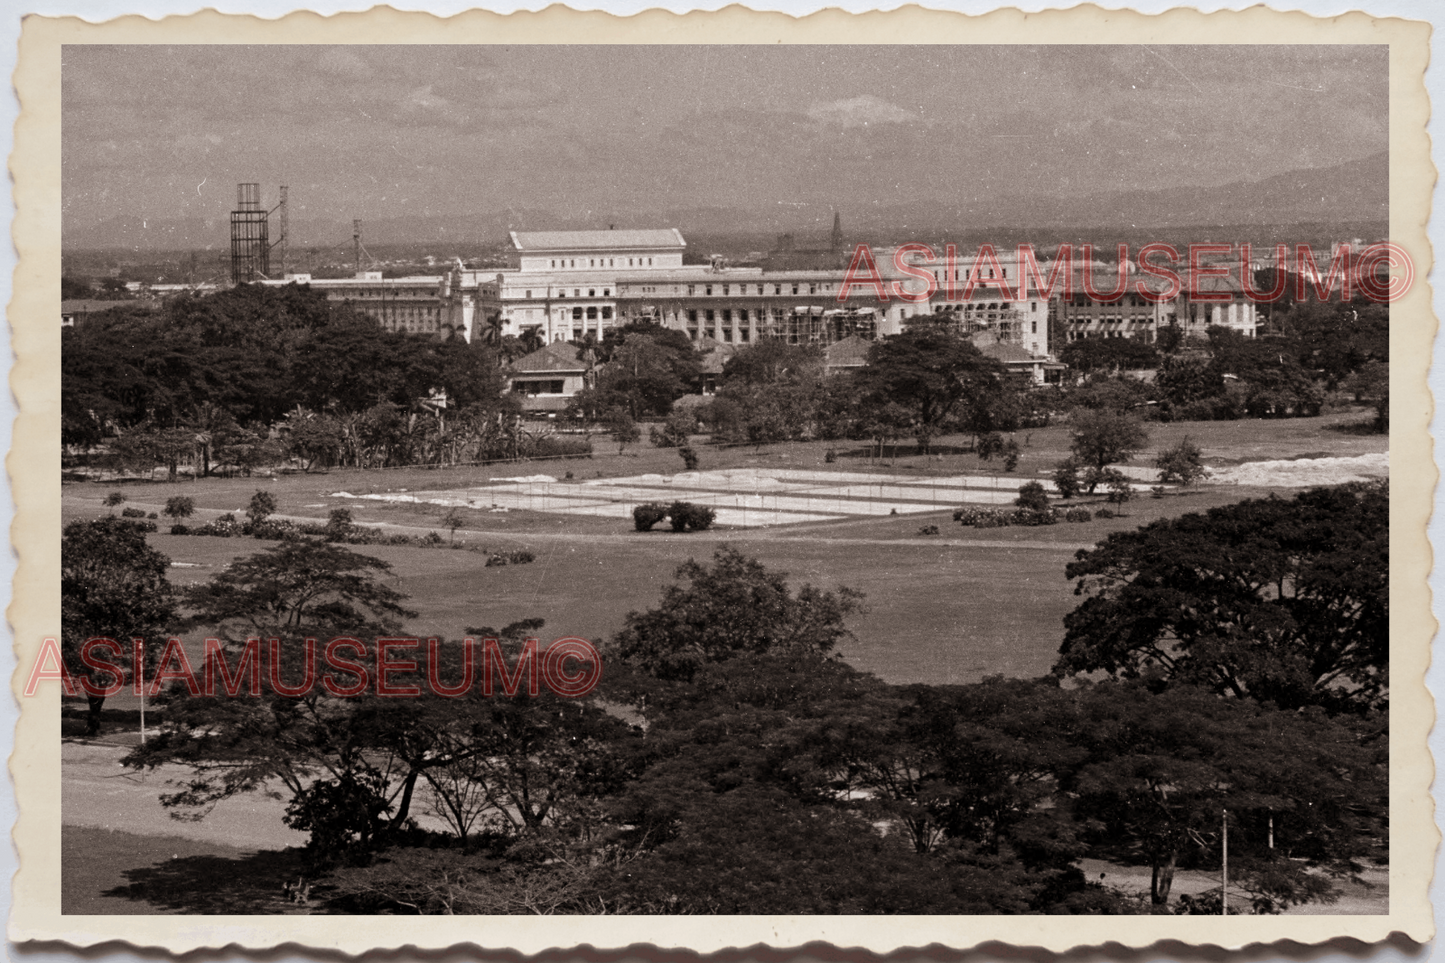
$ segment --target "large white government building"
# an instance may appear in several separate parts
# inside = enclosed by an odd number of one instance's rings
[[[831,343],[855,334],[872,339],[900,332],[906,319],[944,309],[942,265],[917,264],[932,273],[941,290],[925,298],[923,281],[898,271],[890,250],[874,256],[880,276],[890,285],[895,281],[918,300],[879,297],[876,286],[855,284],[839,299],[849,275],[843,270],[794,269],[774,271],[761,268],[682,263],[686,242],[679,232],[673,229],[511,233],[518,268],[492,275],[475,272],[463,278],[462,287],[494,281],[499,299],[493,304],[479,296],[473,312],[480,318],[494,317],[499,334],[519,336],[534,329],[546,342],[579,340],[633,320],[649,319],[686,334],[692,339],[739,345],[777,336],[792,342]],[[968,302],[947,306],[978,323],[999,325],[1001,336],[1037,356],[1048,356],[1048,303],[1038,298],[1001,301],[997,289],[981,288]],[[954,268],[965,277],[972,264],[961,261]]]
[[[880,297],[877,285],[859,284],[844,269],[783,268],[683,263],[687,243],[677,229],[512,232],[512,267],[498,272],[466,269],[459,262],[444,275],[387,279],[377,271],[337,280],[292,276],[286,280],[307,283],[371,316],[389,330],[490,341],[534,332],[546,343],[578,341],[634,320],[651,319],[702,344],[744,345],[772,336],[794,343],[832,344],[854,336],[870,340],[898,333],[911,318],[922,315],[953,319],[979,343],[995,342],[1015,366],[1041,380],[1059,345],[1050,343],[1050,318],[1063,341],[1092,337],[1130,337],[1153,340],[1162,324],[1179,323],[1190,333],[1201,333],[1209,323],[1220,323],[1253,337],[1257,323],[1254,305],[1238,293],[1230,305],[1196,303],[1185,296],[1156,304],[1131,293],[1113,299],[1079,292],[1049,300],[1009,275],[1013,252],[1002,252],[997,266],[978,267],[975,286],[966,300],[947,300],[947,292],[962,290],[977,266],[973,257],[960,257],[954,264],[911,253],[900,268],[891,248],[871,252],[888,297]],[[920,272],[933,276],[935,289],[930,294]],[[1009,285],[1008,298],[991,281]]]

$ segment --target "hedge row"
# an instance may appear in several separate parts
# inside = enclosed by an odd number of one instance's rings
[[[269,540],[292,541],[310,537],[318,537],[328,542],[355,545],[401,546],[463,550],[487,555],[487,567],[534,562],[536,556],[528,550],[492,552],[481,546],[467,546],[464,542],[447,540],[434,530],[421,537],[399,533],[388,533],[352,524],[348,509],[337,509],[326,524],[296,524],[283,520],[239,521],[230,512],[210,522],[193,527],[178,523],[171,527],[169,534],[224,537],[250,537]],[[156,531],[153,523],[149,531]]]
[[[1053,525],[1061,521],[1073,523],[1087,522],[1094,518],[1113,517],[1114,513],[1108,509],[1100,509],[1097,513],[1081,507],[1061,510],[1054,508],[1042,509],[1019,508],[1013,509],[983,508],[968,506],[955,510],[952,518],[965,526],[984,528],[1019,526]]]

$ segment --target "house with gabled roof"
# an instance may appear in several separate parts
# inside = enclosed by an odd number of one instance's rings
[[[557,341],[548,344],[536,351],[515,360],[507,369],[508,391],[521,396],[523,412],[556,412],[565,410],[571,398],[586,385],[590,361],[580,358],[576,346],[566,342]]]
[[[998,339],[988,332],[982,332],[972,338],[974,344],[985,356],[1001,362],[1010,372],[1027,375],[1034,384],[1042,384],[1049,381],[1057,381],[1062,371],[1068,366],[1045,355],[1034,354],[1021,344]]]
[[[869,351],[873,342],[855,334],[829,345],[824,349],[825,373],[832,374],[858,370],[867,364]]]

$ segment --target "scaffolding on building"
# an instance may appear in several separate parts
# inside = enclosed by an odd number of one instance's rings
[[[234,284],[248,283],[270,278],[272,251],[278,249],[279,261],[283,274],[286,267],[288,240],[288,187],[280,186],[278,206],[270,211],[263,210],[259,183],[238,183],[236,208],[231,213],[231,279]],[[279,236],[273,245],[269,237],[269,216],[279,212]]]
[[[783,340],[790,344],[813,344],[825,347],[853,336],[874,340],[878,333],[878,320],[876,308],[826,308],[819,306],[799,305],[790,309],[776,308],[767,311],[765,329],[767,336]]]
[[[231,212],[231,277],[234,284],[249,283],[266,278],[269,274],[268,214],[261,206],[259,183],[242,183],[238,185],[236,209]]]

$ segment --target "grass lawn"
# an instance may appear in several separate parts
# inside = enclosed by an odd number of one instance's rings
[[[359,547],[393,564],[392,586],[408,594],[419,616],[407,625],[414,635],[458,639],[468,627],[500,626],[528,616],[546,618],[543,640],[573,635],[596,639],[616,633],[628,612],[654,606],[680,562],[708,557],[724,541],[790,575],[794,584],[847,585],[867,593],[868,611],[850,622],[857,639],[842,646],[847,661],[893,682],[964,683],[992,674],[1032,676],[1049,671],[1062,636],[1062,617],[1078,603],[1062,573],[1073,553],[1115,532],[1154,520],[1266,494],[1269,490],[1207,485],[1155,499],[1146,494],[1128,504],[1126,517],[1034,528],[972,529],[953,523],[950,510],[903,516],[860,517],[767,529],[638,535],[627,519],[521,512],[468,511],[458,538],[471,547],[531,549],[538,558],[530,565],[486,568],[484,554],[405,547]],[[274,493],[280,515],[321,520],[330,507],[349,507],[358,521],[441,531],[439,506],[329,499],[332,492],[426,491],[464,487],[497,478],[572,472],[574,479],[677,472],[682,466],[675,450],[638,447],[618,456],[615,445],[599,439],[594,458],[447,469],[350,470],[262,479],[215,479],[175,483],[66,483],[63,488],[64,520],[104,514],[101,499],[119,486],[130,504],[156,510],[173,494],[191,494],[205,519],[223,511],[241,511],[258,487]],[[1315,418],[1150,425],[1150,447],[1131,463],[1148,466],[1155,452],[1189,435],[1212,464],[1325,455],[1344,456],[1386,451],[1388,437],[1341,430],[1370,418],[1369,413],[1352,412]],[[938,441],[938,454],[924,457],[901,445],[898,457],[876,462],[863,446],[822,442],[700,450],[703,468],[768,467],[942,475],[1000,468],[964,450],[969,439],[953,436]],[[169,535],[165,518],[151,543],[178,563],[171,580],[180,585],[207,579],[237,556],[259,551],[270,542]],[[1062,426],[1018,433],[1024,448],[1019,474],[1041,474],[1068,453],[1069,433]],[[938,536],[918,535],[927,524],[940,527]],[[839,451],[835,463],[823,460],[829,446]],[[112,704],[125,709],[131,697],[121,694]]]
[[[271,914],[300,911],[283,898],[282,884],[301,876],[301,858],[296,851],[250,851],[218,843],[168,836],[146,836],[98,828],[63,826],[62,833],[61,913],[69,915],[188,914]]]

